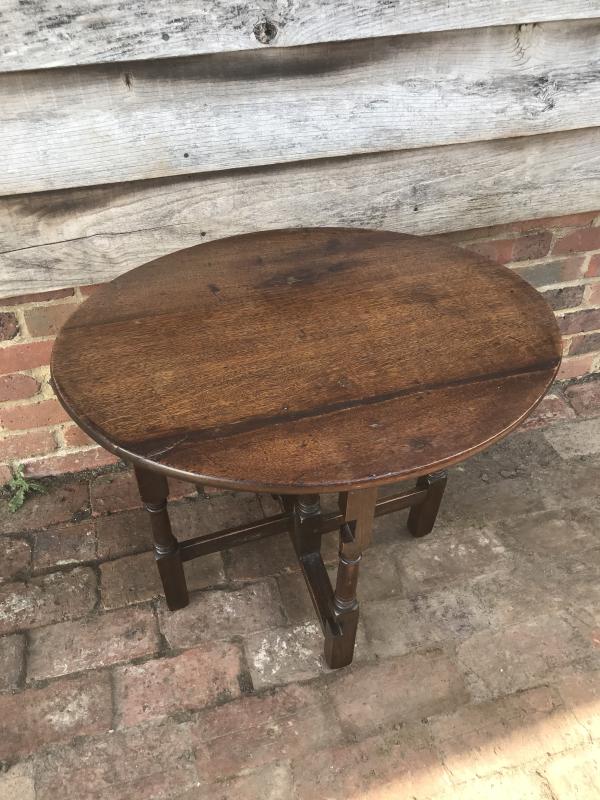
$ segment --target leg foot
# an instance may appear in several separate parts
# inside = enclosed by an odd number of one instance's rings
[[[408,518],[407,526],[411,534],[415,537],[422,537],[431,532],[435,523],[444,492],[447,480],[447,471],[441,471],[417,478],[417,489],[427,489],[427,494],[425,500],[417,505],[411,507]]]
[[[327,666],[331,669],[338,669],[349,665],[353,659],[354,649],[357,627],[359,616],[358,604],[355,609],[344,614],[342,619],[334,629],[332,625],[328,624],[325,631],[325,644],[324,655]]]
[[[166,478],[158,473],[136,467],[135,472],[141,498],[150,517],[154,543],[154,552],[167,604],[170,610],[176,610],[187,605],[189,600],[185,576],[178,543],[171,530],[167,507],[168,485]]]

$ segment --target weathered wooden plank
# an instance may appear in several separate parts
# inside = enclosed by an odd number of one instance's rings
[[[65,5],[64,0],[5,0],[0,9],[0,72],[129,60],[149,59],[261,48],[266,45],[285,46],[443,30],[568,19],[600,17],[600,0],[432,0],[389,0],[385,3],[362,0],[260,0],[233,3],[222,0],[178,0],[175,6],[168,0],[131,0],[125,8],[121,0],[80,0],[77,4]]]
[[[2,113],[0,194],[12,194],[336,156],[525,135],[600,124],[600,21],[578,21],[417,35],[248,53],[222,54],[121,66],[113,65],[0,76],[0,105]]]
[[[171,251],[215,238],[256,230],[291,226],[338,225],[369,227],[425,234],[498,224],[520,219],[578,212],[600,208],[600,128],[514,139],[328,160],[210,175],[12,197],[0,199],[0,296],[4,296],[103,281]]]

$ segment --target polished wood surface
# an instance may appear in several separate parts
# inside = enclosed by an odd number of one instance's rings
[[[352,229],[319,228],[273,231],[220,240],[166,256],[123,275],[94,293],[74,314],[57,337],[52,360],[52,375],[57,394],[75,421],[105,447],[140,466],[218,486],[281,493],[343,491],[379,485],[443,468],[492,443],[518,425],[544,394],[559,365],[561,345],[554,316],[539,294],[508,269],[491,263],[479,256],[432,240],[394,233]]]

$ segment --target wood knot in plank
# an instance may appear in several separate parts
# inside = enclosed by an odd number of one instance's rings
[[[276,38],[278,31],[277,26],[270,20],[266,19],[257,23],[254,27],[253,31],[255,36],[258,41],[264,44],[269,44]]]

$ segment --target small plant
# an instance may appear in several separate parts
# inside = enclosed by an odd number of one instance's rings
[[[24,476],[23,465],[19,465],[14,469],[12,478],[6,484],[9,496],[8,506],[9,510],[14,513],[22,507],[28,495],[33,492],[44,493],[46,490],[42,484],[29,480]]]

